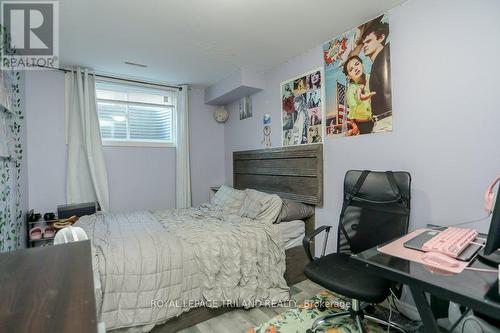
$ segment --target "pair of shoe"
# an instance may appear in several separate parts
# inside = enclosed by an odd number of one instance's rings
[[[30,240],[37,240],[42,238],[51,238],[55,236],[55,229],[51,226],[48,226],[44,227],[36,227],[32,228],[29,232],[29,236]]]

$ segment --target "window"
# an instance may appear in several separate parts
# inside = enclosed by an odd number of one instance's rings
[[[158,146],[162,147],[175,145],[175,92],[138,86],[99,81],[96,85],[97,108],[100,126],[101,137],[104,145],[147,146]]]

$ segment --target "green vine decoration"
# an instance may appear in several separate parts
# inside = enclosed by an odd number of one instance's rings
[[[23,155],[22,138],[22,127],[23,117],[21,95],[21,73],[5,67],[2,71],[3,80],[10,81],[0,89],[7,89],[12,97],[11,104],[11,111],[0,106],[0,117],[3,117],[7,127],[8,142],[11,147],[11,157],[0,157],[0,251],[2,252],[14,250],[24,245],[24,228],[23,212],[21,205],[21,171]],[[5,27],[0,26],[5,42],[1,45],[0,50],[2,56],[6,54],[16,54],[15,49],[10,49],[10,36]]]

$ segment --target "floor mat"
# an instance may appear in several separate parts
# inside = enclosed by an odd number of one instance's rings
[[[254,328],[247,331],[247,333],[303,333],[312,326],[315,319],[322,316],[337,312],[343,312],[349,305],[349,299],[325,290],[314,296],[311,300],[307,300],[302,303],[296,308],[290,309],[262,324]],[[351,333],[358,332],[356,325],[348,316],[342,318],[330,320],[328,324],[324,326],[323,330],[319,330],[316,332],[337,333]],[[411,332],[420,332],[420,324],[407,320],[392,312],[391,321],[397,322],[402,325]],[[366,333],[383,333],[387,332],[387,328],[369,321],[365,321]],[[387,318],[388,313],[382,309],[376,308],[375,314],[383,318]],[[390,331],[395,333],[395,330]]]

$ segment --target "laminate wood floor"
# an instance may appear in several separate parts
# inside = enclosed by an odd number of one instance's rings
[[[309,280],[305,280],[290,287],[290,292],[292,300],[289,305],[271,308],[267,307],[260,307],[247,310],[243,309],[239,309],[227,312],[219,316],[203,322],[189,328],[179,331],[179,333],[245,333],[247,330],[267,321],[286,310],[299,304],[305,300],[309,299],[320,291],[325,289]]]

